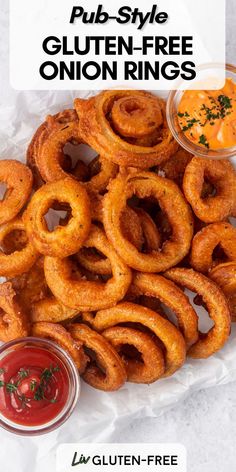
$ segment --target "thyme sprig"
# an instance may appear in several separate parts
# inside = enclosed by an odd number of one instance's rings
[[[36,380],[31,380],[29,388],[33,392],[35,392],[33,398],[34,400],[39,401],[45,399],[45,392],[49,384],[52,379],[54,373],[60,370],[59,366],[54,366],[50,365],[50,367],[44,369],[41,375],[39,385]],[[24,406],[31,400],[23,394],[18,394],[18,388],[22,380],[28,377],[30,373],[30,369],[25,369],[21,368],[18,373],[19,380],[16,382],[6,382],[0,379],[0,388],[6,387],[6,393],[12,394],[16,393],[18,398],[22,402],[22,406]],[[49,400],[52,403],[56,403],[56,398]],[[4,369],[1,369],[1,373],[5,373]]]
[[[34,400],[39,401],[45,399],[45,392],[48,385],[52,378],[54,373],[59,371],[60,369],[57,365],[56,367],[50,366],[50,368],[46,368],[42,373],[40,378],[40,382],[35,391],[34,398]],[[54,403],[57,400],[53,399],[50,401]]]

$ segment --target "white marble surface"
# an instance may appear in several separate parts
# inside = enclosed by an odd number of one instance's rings
[[[187,448],[187,472],[235,472],[236,468],[235,436],[236,432],[236,382],[224,386],[214,387],[206,390],[202,390],[188,397],[188,399],[157,418],[145,418],[141,420],[136,420],[132,422],[124,428],[114,433],[111,439],[112,442],[150,442],[171,443],[175,442],[182,443]]]
[[[236,451],[235,444],[236,422],[236,382],[200,391],[192,395],[186,400],[157,418],[147,418],[133,421],[123,429],[118,431],[113,435],[112,440],[119,442],[181,442],[187,448],[188,462],[188,472],[236,472]],[[227,61],[235,64],[236,60],[236,0],[227,0]]]

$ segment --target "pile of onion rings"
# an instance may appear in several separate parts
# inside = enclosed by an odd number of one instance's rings
[[[168,127],[164,100],[148,92],[111,90],[103,92],[86,100],[76,99],[73,108],[49,115],[36,131],[27,150],[27,165],[13,160],[1,160],[0,165],[0,182],[7,187],[0,205],[0,276],[8,279],[0,285],[0,340],[4,342],[27,335],[49,338],[62,346],[73,359],[84,381],[94,388],[106,391],[118,390],[127,382],[148,384],[172,375],[183,366],[186,357],[207,358],[222,348],[229,338],[231,322],[236,320],[236,230],[229,218],[236,216],[236,174],[230,162],[205,160],[192,156],[177,145]],[[207,333],[200,332],[196,304],[200,304],[207,310],[214,325]],[[81,145],[89,145],[92,158],[90,162],[81,155]],[[186,289],[197,294],[192,304]]]

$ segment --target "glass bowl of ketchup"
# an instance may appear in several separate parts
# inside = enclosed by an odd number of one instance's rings
[[[219,64],[207,64],[197,69],[199,79],[196,86],[197,90],[183,90],[183,83],[180,82],[178,89],[170,92],[167,102],[167,119],[169,127],[175,139],[185,150],[198,157],[214,159],[224,159],[236,156],[236,67],[227,63],[226,68]],[[222,87],[223,77],[225,72],[225,82]]]
[[[0,426],[14,433],[24,435],[37,435],[50,432],[64,423],[71,414],[78,400],[80,392],[80,379],[77,368],[70,356],[59,346],[50,340],[33,337],[28,337],[11,341],[0,346]]]

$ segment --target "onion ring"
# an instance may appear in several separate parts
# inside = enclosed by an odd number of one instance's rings
[[[225,295],[229,303],[230,308],[231,312],[232,321],[236,321],[236,262],[229,262],[227,263],[219,264],[214,268],[210,271],[209,276],[221,289]]]
[[[185,287],[201,296],[208,310],[210,318],[214,321],[214,326],[205,334],[200,333],[200,339],[192,346],[188,352],[188,356],[195,358],[207,358],[223,347],[229,336],[230,332],[230,310],[226,299],[222,291],[218,288],[216,284],[202,274],[196,272],[192,269],[175,268],[168,270],[165,274],[165,276],[180,285]]]
[[[27,336],[29,333],[29,324],[25,313],[19,304],[17,300],[16,293],[13,288],[11,282],[6,282],[0,285],[0,306],[1,310],[0,323],[0,341],[7,342],[18,338]]]
[[[110,262],[108,258],[104,258],[102,254],[97,251],[94,250],[94,248],[88,248],[84,247],[76,254],[76,258],[82,267],[91,272],[95,274],[102,275],[110,275],[111,273],[111,266]]]
[[[77,342],[81,342],[87,349],[91,350],[95,353],[97,362],[101,368],[101,370],[95,363],[91,362],[87,367],[83,376],[86,383],[97,389],[107,391],[114,391],[119,389],[123,385],[126,380],[126,372],[124,364],[114,348],[112,346],[104,337],[88,327],[88,326],[81,324],[72,324],[70,328],[70,333]]]
[[[30,241],[27,241],[25,247],[19,249],[13,250],[13,252],[7,255],[4,251],[0,250],[0,276],[9,277],[14,277],[18,275],[22,274],[30,269],[34,264],[39,256],[39,255],[34,246]],[[25,232],[25,227],[23,222],[21,218],[17,218],[11,221],[0,227],[0,245],[3,249],[5,240],[6,242],[10,234],[16,231]],[[21,236],[21,240],[17,242],[18,246],[22,241],[24,236]],[[9,244],[8,246],[9,250],[10,248]]]
[[[121,230],[123,235],[127,239],[140,251],[144,242],[143,232],[142,229],[146,230],[146,235],[149,243],[154,245],[157,241],[158,235],[158,231],[155,233],[153,228],[154,222],[149,220],[147,214],[140,216],[135,208],[133,209],[127,206],[121,216]],[[80,265],[90,271],[90,272],[102,275],[111,275],[111,265],[109,259],[103,257],[92,249],[83,247],[76,255],[77,260],[79,261]]]
[[[92,191],[96,192],[101,193],[105,192],[108,185],[111,179],[115,178],[116,175],[119,169],[117,165],[100,155],[96,157],[89,163],[88,168],[91,177],[89,181],[85,185]]]
[[[148,296],[155,297],[163,303],[176,314],[178,326],[184,337],[188,348],[192,345],[195,344],[198,339],[198,318],[196,312],[192,307],[187,296],[183,292],[183,291],[172,282],[164,277],[156,274],[137,273],[133,280],[133,285],[135,289],[137,289],[139,294]]]
[[[69,178],[62,180],[46,184],[38,190],[33,196],[23,216],[27,234],[37,250],[42,254],[54,256],[65,257],[74,253],[81,247],[89,232],[90,226],[90,204],[89,199],[85,190],[80,183]],[[48,229],[44,217],[48,210],[52,205],[54,201],[65,202],[70,205],[72,212],[72,216],[67,225],[58,227],[51,232]]]
[[[166,319],[168,319],[160,300],[156,297],[141,294],[139,289],[132,283],[123,301],[127,302],[131,302],[145,307],[151,309],[151,310],[156,312],[160,315]],[[134,272],[134,276],[133,279],[134,279],[136,275]],[[83,318],[84,314],[83,313],[82,318]]]
[[[134,208],[134,210],[137,214],[139,217],[141,225],[143,232],[144,241],[145,249],[148,252],[156,250],[156,251],[160,248],[161,244],[161,235],[158,229],[150,215],[145,211],[141,208]],[[128,238],[130,242],[132,242],[130,238]]]
[[[79,117],[79,128],[82,139],[100,154],[109,160],[119,165],[143,168],[149,168],[166,160],[177,150],[178,146],[170,132],[167,124],[165,110],[165,102],[159,98],[147,92],[139,91],[118,91],[104,91],[98,95],[87,100],[76,99],[74,105]],[[140,146],[136,144],[129,143],[129,139],[136,139],[148,137],[150,139],[153,134],[157,135],[155,144],[151,146]]]
[[[179,330],[171,323],[155,312],[147,308],[132,303],[124,302],[118,304],[110,309],[98,311],[93,321],[93,327],[99,331],[103,331],[108,328],[115,326],[121,323],[139,323],[143,325],[153,332],[162,342],[165,348],[165,372],[163,378],[171,375],[182,366],[185,360],[186,352],[186,347],[184,339]]]
[[[49,287],[55,297],[65,305],[80,311],[91,311],[112,306],[124,297],[130,285],[132,277],[131,271],[127,266],[120,258],[114,249],[108,241],[103,231],[99,227],[92,226],[91,231],[88,238],[84,244],[85,247],[94,247],[105,255],[110,260],[113,276],[105,283],[97,281],[77,280],[71,280],[71,271],[68,260],[49,257],[45,257],[44,266],[46,280]]]
[[[63,179],[69,176],[79,181],[88,181],[85,186],[94,191],[101,192],[105,191],[110,179],[115,177],[119,167],[101,156],[94,158],[88,166],[82,160],[78,160],[73,169],[72,166],[72,161],[70,157],[66,155],[63,149],[66,143],[70,142],[80,144],[81,141],[78,132],[78,119],[75,111],[69,109],[61,112],[53,116],[49,115],[44,123],[37,130],[28,148],[27,155],[27,162],[32,171],[35,178],[35,183],[37,188],[41,186],[44,182],[50,182]]]
[[[47,322],[56,323],[75,318],[78,314],[78,310],[74,310],[64,305],[49,293],[49,291],[44,274],[43,263],[42,258],[31,270],[30,272],[18,278],[12,280],[13,286],[16,290],[20,300],[24,306],[30,306],[30,315],[32,322],[46,321]],[[72,268],[74,276],[77,278],[83,277],[74,265]]]
[[[50,140],[50,135],[56,130],[64,128],[67,124],[73,122],[77,121],[77,117],[75,112],[72,108],[67,110],[64,110],[52,116],[53,115],[48,115],[44,123],[42,123],[36,131],[31,141],[27,150],[27,164],[32,171],[34,178],[34,184],[36,188],[38,188],[43,185],[44,181],[41,175],[36,161],[39,159],[40,150],[42,145],[45,140]],[[63,152],[61,152],[56,156],[54,156],[54,166],[57,156],[58,158],[58,169],[68,163],[68,156],[65,156]],[[70,166],[66,165],[68,171],[71,166],[71,161]]]
[[[72,172],[66,172],[63,168],[63,164],[67,158],[63,151],[64,146],[69,142],[77,143],[81,142],[78,131],[78,118],[74,110],[66,110],[56,115],[47,117],[46,122],[39,130],[36,134],[31,149],[29,147],[28,156],[28,161],[35,163],[42,179],[46,182],[51,182],[63,179],[69,177],[75,177]],[[67,171],[71,166],[69,164]]]
[[[121,231],[125,239],[126,239],[132,243],[138,250],[141,250],[142,246],[144,242],[142,227],[142,224],[138,215],[136,211],[132,208],[128,206],[127,205],[121,215]]]
[[[26,162],[32,173],[33,177],[33,184],[36,189],[42,186],[44,183],[37,166],[36,164],[35,157],[38,151],[39,143],[41,134],[43,134],[47,126],[47,122],[43,122],[36,131],[28,147],[26,157]]]
[[[14,278],[10,279],[12,286],[16,293],[21,305],[26,309],[26,307],[30,307],[27,311],[31,312],[33,304],[46,297],[48,293],[48,289],[44,275],[43,264],[43,258],[39,258],[33,267],[27,272],[21,275]]]
[[[131,328],[116,326],[104,330],[102,335],[115,347],[122,359],[125,365],[127,373],[127,380],[130,382],[141,383],[145,383],[149,384],[154,382],[160,378],[164,374],[165,368],[164,357],[161,348],[157,346],[155,342],[149,334]],[[142,357],[142,361],[138,361],[137,359],[131,359],[124,355],[121,350],[123,345],[129,345],[133,346],[138,350]]]
[[[234,213],[236,194],[236,175],[232,164],[226,160],[219,160],[203,159],[194,157],[187,166],[185,172],[183,182],[183,188],[185,196],[197,217],[204,222],[209,223],[221,221]],[[205,176],[211,183],[213,183],[216,189],[216,195],[203,198],[201,195]]]
[[[28,238],[25,229],[26,228],[20,229],[15,228],[15,222],[22,221],[21,217],[16,217],[15,219],[10,222],[9,222],[2,226],[4,228],[5,226],[7,230],[6,237],[5,236],[1,238],[1,242],[0,244],[1,248],[5,254],[10,254],[16,251],[20,251],[25,248],[28,243]],[[1,232],[1,228],[0,226],[0,230]]]
[[[43,322],[39,322],[32,325],[32,336],[40,337],[49,339],[60,345],[72,358],[81,374],[84,372],[88,361],[88,357],[84,352],[82,344],[78,341],[75,341],[68,331],[62,326],[58,324],[54,323]]]
[[[125,176],[120,175],[110,183],[109,190],[103,200],[103,220],[104,226],[108,239],[112,242],[118,253],[128,265],[134,269],[145,272],[160,272],[175,265],[183,259],[187,254],[189,250],[193,233],[193,224],[191,212],[176,184],[168,180],[148,172],[136,172],[138,173]],[[160,206],[165,211],[167,215],[173,230],[171,240],[166,241],[163,245],[160,251],[152,251],[147,254],[139,252],[123,235],[121,231],[121,222],[120,220],[122,213],[126,207],[126,202],[134,194],[141,198],[153,196],[157,199]]]
[[[126,296],[124,301],[126,301],[134,303],[145,307],[151,309],[151,310],[156,312],[160,315],[166,319],[168,319],[168,318],[159,299],[156,298],[143,295],[138,295],[136,291],[136,293],[132,293],[134,286],[132,286],[130,292],[129,290],[128,294],[127,298]]]
[[[219,245],[223,250],[229,261],[236,261],[236,228],[229,223],[225,222],[221,222],[217,223],[213,223],[205,227],[193,237],[190,259],[191,264],[194,269],[200,272],[206,273],[214,267],[213,253],[215,248]]]
[[[31,193],[32,187],[33,178],[30,169],[20,162],[15,160],[0,160],[0,182],[6,184],[7,189],[3,198],[0,202],[0,224],[6,223],[10,221],[16,217],[27,201]]]
[[[67,320],[75,318],[79,314],[78,310],[72,309],[64,305],[54,297],[48,297],[40,300],[34,303],[31,308],[31,316],[32,322],[39,322],[43,321],[53,323],[58,323]]]
[[[102,223],[103,215],[103,196],[97,192],[90,191],[87,187],[87,191],[90,201],[91,217],[93,222],[97,222]]]
[[[187,164],[192,160],[193,156],[193,155],[186,151],[182,148],[179,148],[177,152],[167,160],[169,161],[166,162],[157,169],[162,173],[164,172],[164,176],[169,179],[174,181],[176,183],[181,187],[182,186],[183,178]]]

